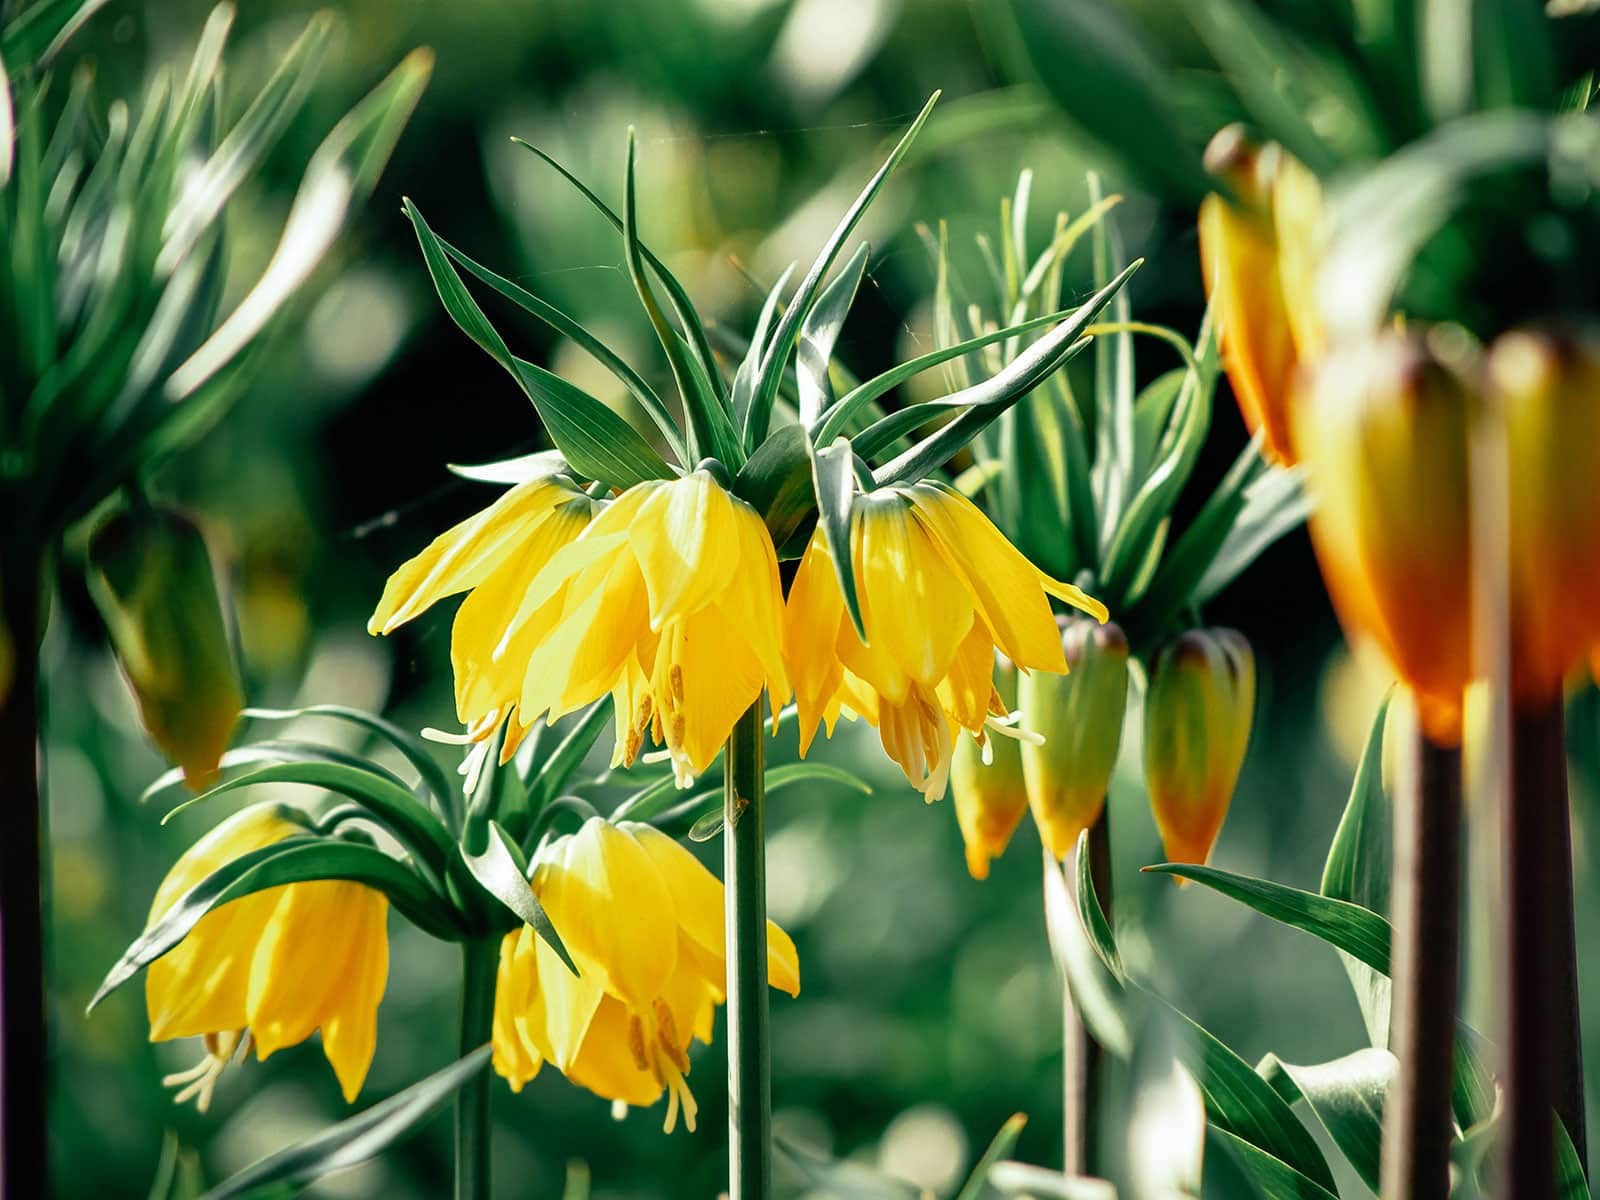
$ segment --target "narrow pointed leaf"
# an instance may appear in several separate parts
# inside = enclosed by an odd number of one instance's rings
[[[1303,486],[1303,470],[1296,468],[1271,468],[1245,490],[1243,506],[1194,592],[1195,603],[1203,606],[1230,584],[1268,548],[1285,535],[1304,524],[1312,509],[1310,498]]]
[[[1272,1055],[1258,1072],[1270,1076],[1271,1071],[1281,1071],[1292,1083],[1295,1091],[1307,1102],[1342,1153],[1374,1192],[1379,1191],[1379,1160],[1385,1099],[1397,1073],[1398,1061],[1386,1049],[1368,1048],[1329,1062],[1305,1066],[1284,1063]]]
[[[834,346],[852,305],[866,268],[871,247],[864,242],[847,263],[822,291],[815,305],[802,323],[796,350],[796,367],[799,395],[798,417],[801,424],[810,427],[835,400],[829,375]]]
[[[613,716],[613,700],[607,696],[590,707],[549,755],[543,758],[528,781],[528,810],[536,814],[548,803],[567,789],[574,772],[578,769]]]
[[[779,428],[751,455],[734,480],[734,492],[752,506],[764,519],[775,546],[781,549],[815,507],[811,465],[811,442],[803,426],[793,425]]]
[[[24,10],[0,32],[0,55],[11,63],[15,72],[46,66],[76,32],[105,4],[107,0],[41,0]]]
[[[246,718],[269,721],[286,721],[312,717],[322,717],[356,726],[376,736],[399,752],[417,773],[423,785],[441,806],[447,806],[456,790],[444,768],[435,759],[421,739],[381,716],[352,707],[334,704],[318,704],[290,709],[246,708],[241,715]]]
[[[812,459],[813,486],[820,521],[825,532],[847,612],[858,635],[865,645],[867,641],[856,583],[853,559],[852,515],[855,492],[854,455],[850,442],[841,437],[825,448],[816,450]]]
[[[1084,1025],[1104,1049],[1122,1059],[1131,1055],[1134,1043],[1125,1010],[1125,990],[1107,966],[1087,931],[1090,919],[1075,904],[1061,867],[1046,850],[1044,854],[1044,904],[1048,939],[1054,959],[1071,995],[1073,1004]]]
[[[538,933],[554,951],[575,977],[579,971],[530,885],[521,866],[508,845],[507,835],[495,821],[488,821],[486,847],[482,854],[470,854],[464,845],[460,850],[462,858],[475,878],[485,891]]]
[[[1225,1129],[1214,1126],[1208,1131],[1233,1157],[1243,1172],[1252,1182],[1265,1200],[1338,1200],[1337,1193],[1267,1152]]]
[[[783,292],[799,264],[791,262],[768,292],[760,311],[756,325],[734,378],[731,395],[733,416],[737,427],[742,429],[745,425],[760,373],[760,365],[769,340],[773,321],[778,311]]]
[[[338,747],[292,739],[269,739],[230,749],[221,756],[218,766],[224,772],[245,767],[313,761],[338,764],[373,773],[398,787],[407,787],[405,781],[382,765],[362,755]],[[182,767],[174,767],[164,772],[149,784],[140,795],[141,802],[146,802],[167,791],[183,787],[187,781]]]
[[[1083,920],[1084,928],[1098,956],[1119,983],[1125,983],[1127,978],[1113,932],[1094,888],[1088,844],[1088,833],[1086,829],[1079,838],[1074,855],[1077,911]]]

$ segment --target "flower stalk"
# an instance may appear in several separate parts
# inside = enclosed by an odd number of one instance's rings
[[[1072,1001],[1071,993],[1063,978],[1062,994],[1063,1044],[1063,1171],[1068,1176],[1097,1174],[1100,1166],[1097,1160],[1099,1106],[1097,1100],[1104,1051],[1085,1026]],[[1112,909],[1109,814],[1103,805],[1096,820],[1089,826],[1086,845],[1091,879],[1097,896],[1109,921]]]
[[[457,1094],[454,1120],[455,1200],[486,1200],[491,1194],[491,1125],[490,1118],[492,1073],[483,1070],[462,1086]],[[463,943],[463,974],[459,1050],[463,1057],[490,1041],[494,1008],[499,938],[492,936]]]
[[[1460,926],[1461,751],[1438,743],[1418,729],[1396,803],[1392,887],[1393,920],[1391,1045],[1400,1066],[1384,1110],[1381,1193],[1387,1200],[1443,1200],[1449,1193],[1449,1152],[1453,1135],[1451,1105]]]
[[[759,1200],[771,1194],[770,1016],[769,1012],[764,820],[764,775],[760,701],[741,716],[727,743],[725,758],[724,813],[724,863],[727,949],[729,1200]]]
[[[39,583],[44,555],[40,547],[8,541],[0,546],[5,578],[0,583],[0,619],[11,643],[13,663],[8,684],[0,688],[0,770],[7,782],[7,801],[0,805],[0,1195],[48,1195],[46,1051],[47,1025],[45,1012],[41,800],[38,772],[38,746],[40,727],[38,646],[43,624]]]

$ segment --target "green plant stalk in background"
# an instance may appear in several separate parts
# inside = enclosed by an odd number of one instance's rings
[[[1102,1172],[1099,1147],[1101,1106],[1099,1102],[1105,1050],[1086,1028],[1064,977],[1062,985],[1063,1059],[1063,1172],[1068,1175],[1096,1176]],[[1112,919],[1113,904],[1110,829],[1106,805],[1088,830],[1083,849],[1089,856],[1089,873],[1108,920]]]
[[[491,1194],[491,1091],[494,1075],[485,1070],[460,1087],[456,1097],[454,1118],[455,1200],[486,1200]],[[490,1042],[494,1009],[499,937],[492,935],[463,943],[462,991],[458,1053],[463,1059]]]
[[[760,701],[739,720],[727,744],[724,768],[724,877],[726,904],[726,941],[728,1038],[729,1200],[761,1200],[771,1194],[770,1010],[768,993],[764,787],[764,755]]]

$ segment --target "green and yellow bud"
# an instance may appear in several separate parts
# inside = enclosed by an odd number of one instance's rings
[[[1234,196],[1209,195],[1200,205],[1199,237],[1204,283],[1218,322],[1225,369],[1248,429],[1262,432],[1264,454],[1285,465],[1295,462],[1287,409],[1298,364],[1320,355],[1325,340],[1312,295],[1323,222],[1320,182],[1306,167],[1276,144],[1260,146],[1250,141],[1239,125],[1220,130],[1206,151],[1206,168],[1228,184]]]
[[[988,878],[990,860],[1003,854],[1028,805],[1019,743],[1015,738],[996,734],[992,729],[984,729],[982,744],[966,730],[958,733],[952,761],[950,783],[958,825],[962,833],[969,872],[977,881]],[[1016,672],[1007,659],[997,654],[994,687],[1004,706],[1013,706],[1016,688]]]
[[[206,546],[198,528],[187,517],[167,509],[122,510],[100,523],[89,543],[89,584],[122,669],[137,699],[143,724],[158,747],[183,770],[188,784],[197,791],[215,778],[221,758],[241,713],[242,691]]]
[[[1065,859],[1074,849],[1079,836],[1100,814],[1119,749],[1128,684],[1128,643],[1124,633],[1115,623],[1100,624],[1083,618],[1064,618],[1061,637],[1069,671],[1064,676],[1035,672],[1018,680],[1018,699],[1023,729],[1042,736],[1042,744],[1024,743],[1021,748],[1022,769],[1030,807],[1044,846],[1056,859]]]
[[[1223,824],[1245,756],[1252,721],[1255,692],[1254,656],[1244,637],[1235,630],[1215,628],[1187,631],[1157,653],[1152,665],[1145,710],[1143,765],[1153,813],[1169,861],[1204,864]]]
[[[1567,675],[1600,636],[1600,505],[1595,502],[1600,473],[1600,328],[1512,331],[1496,339],[1486,360],[1489,392],[1505,422],[1509,466],[1513,685],[1518,702],[1545,705],[1560,696]]]
[[[1389,331],[1327,357],[1298,393],[1294,409],[1296,442],[1315,503],[1309,530],[1330,596],[1350,639],[1370,639],[1382,652],[1396,676],[1415,693],[1423,731],[1440,746],[1460,743],[1463,690],[1472,678],[1468,436],[1475,394],[1461,375],[1439,358],[1427,338]]]

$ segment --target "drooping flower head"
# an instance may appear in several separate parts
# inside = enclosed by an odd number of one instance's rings
[[[528,927],[507,934],[502,943],[493,1024],[494,1067],[518,1091],[548,1060],[574,1082],[618,1104],[644,1107],[669,1094],[665,1128],[671,1132],[681,1109],[687,1127],[694,1129],[696,1106],[687,1083],[691,1040],[710,1041],[715,1007],[726,999],[723,885],[681,845],[650,825],[628,822],[613,824],[596,816],[575,833],[550,841],[535,857],[532,886],[580,971],[575,977],[548,944]],[[795,996],[799,988],[798,961],[792,941],[779,926],[767,922],[769,975],[772,985]]]
[[[830,734],[841,712],[849,711],[877,727],[886,751],[930,802],[944,795],[958,729],[982,740],[1008,714],[992,683],[996,649],[1023,670],[1065,671],[1066,663],[1048,597],[1053,596],[1105,620],[1106,608],[1074,586],[1050,578],[1027,561],[972,502],[945,484],[927,482],[881,489],[856,498],[851,521],[852,561],[866,641],[862,640],[846,610],[825,528],[819,522],[797,571],[785,615],[785,652],[794,678],[804,754],[821,722]]]
[[[388,964],[387,897],[372,888],[338,879],[286,884],[236,899],[208,912],[177,946],[149,966],[146,987],[151,1041],[197,1036],[205,1039],[206,1055],[195,1068],[165,1080],[182,1088],[178,1099],[195,1098],[204,1110],[223,1067],[253,1045],[258,1059],[305,1040],[318,1031],[347,1103],[355,1101],[375,1052],[377,1008],[385,988]],[[229,861],[305,830],[293,810],[271,803],[245,808],[213,829],[180,857],[157,891],[148,921],[153,925],[193,887]]]
[[[988,877],[991,860],[1004,852],[1028,806],[1019,741],[1010,737],[988,738],[981,744],[971,736],[958,733],[951,767],[950,788],[957,822],[962,834],[969,874],[976,880]],[[997,654],[995,688],[1004,706],[1014,705],[1017,692],[1017,674],[1010,661]]]

